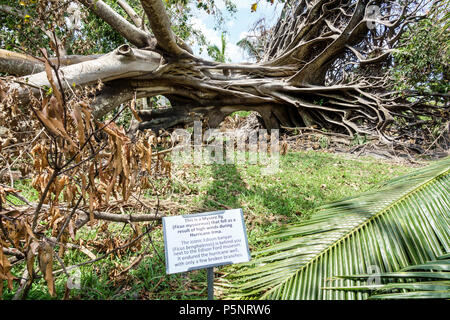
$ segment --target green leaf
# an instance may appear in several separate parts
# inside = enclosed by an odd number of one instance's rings
[[[360,292],[369,291],[373,292],[368,299],[407,299],[450,298],[450,273],[448,269],[450,265],[450,259],[444,259],[448,254],[437,257],[437,260],[429,261],[424,264],[413,265],[404,269],[399,272],[383,273],[376,275],[379,282],[384,281],[391,282],[386,284],[350,286],[322,288],[328,290],[359,291]],[[358,275],[342,276],[338,278],[350,279],[354,280],[361,279],[367,280],[375,275],[365,275]],[[421,271],[404,272],[408,270],[419,270]],[[433,278],[433,282],[428,280]],[[441,270],[436,272],[432,270]]]
[[[416,292],[400,293],[387,294],[377,295],[371,296],[370,299],[379,299],[377,300],[384,299],[382,300],[391,299],[449,299],[450,297],[450,291],[428,291],[424,292],[414,291]]]

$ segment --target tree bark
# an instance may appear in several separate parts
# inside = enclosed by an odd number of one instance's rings
[[[154,47],[155,43],[153,39],[149,34],[133,25],[130,23],[123,17],[108,6],[107,4],[100,0],[80,0],[81,3],[87,7],[100,18],[110,25],[122,35],[126,39],[131,43],[139,48],[148,47]]]
[[[32,74],[43,71],[45,67],[43,63],[39,60],[33,57],[28,55],[15,52],[8,51],[0,48],[0,68],[1,72],[17,76],[23,76]]]
[[[122,78],[129,78],[153,72],[159,67],[162,57],[155,52],[136,49],[132,49],[129,45],[122,45],[114,51],[99,58],[60,68],[60,76],[65,80],[63,84],[63,89],[67,89],[70,86],[79,86],[91,84],[100,80],[104,82],[110,81]],[[31,85],[38,87],[46,86],[50,85],[49,81],[45,72],[41,72],[33,75],[24,77],[23,80]]]

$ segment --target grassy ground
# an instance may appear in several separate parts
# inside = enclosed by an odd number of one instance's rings
[[[188,166],[174,173],[170,190],[161,199],[178,210],[163,211],[164,214],[192,213],[219,210],[226,208],[243,208],[251,252],[260,246],[259,240],[268,232],[286,223],[298,222],[309,217],[317,208],[325,203],[363,192],[373,187],[378,183],[411,171],[412,167],[368,158],[352,159],[346,156],[314,151],[288,153],[281,157],[279,173],[269,175],[261,175],[262,166],[252,165],[205,165],[200,167]],[[81,267],[81,289],[71,291],[70,298],[75,299],[206,299],[206,272],[202,270],[172,275],[165,275],[164,254],[161,226],[157,225],[151,235],[151,241],[146,241],[142,248],[138,248],[113,256],[94,264]],[[43,279],[35,282],[29,294],[30,299],[50,299]],[[110,223],[107,227],[111,238],[120,237],[131,232],[131,227]],[[64,258],[66,265],[76,264],[89,259],[81,252],[68,252]],[[136,267],[117,277],[118,270],[126,269],[140,253],[144,257]],[[76,236],[86,239],[95,239],[97,230],[87,228]],[[66,277],[62,276],[56,283],[58,298],[63,298]],[[33,199],[36,195],[28,188],[26,182],[17,185],[25,190],[24,196]],[[4,293],[4,299],[12,298],[12,293],[8,289]],[[18,267],[15,274],[21,274]],[[219,267],[217,277],[222,272]]]

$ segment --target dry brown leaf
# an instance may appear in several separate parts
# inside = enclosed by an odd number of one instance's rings
[[[131,101],[130,108],[136,120],[138,120],[140,122],[142,121],[141,117],[138,114],[135,108],[136,102],[136,100],[134,99]]]
[[[7,257],[3,252],[3,248],[1,245],[0,250],[0,281],[3,285],[3,280],[7,280],[8,284],[8,287],[11,291],[13,288],[13,280],[16,278],[11,274],[10,269],[11,271],[11,265]]]
[[[89,217],[91,222],[94,221],[94,199],[93,199],[94,197],[92,192],[90,188],[89,193]]]
[[[81,175],[82,186],[81,190],[83,199],[87,198],[86,197],[86,188],[87,184],[86,177],[85,175]]]
[[[46,58],[45,61],[45,71],[48,79],[51,85],[52,89],[52,91],[58,102],[61,106],[63,105],[63,101],[61,92],[60,91],[56,85],[54,79],[52,69],[47,58],[47,53],[45,49],[43,49],[43,53]]]
[[[66,282],[65,289],[63,300],[69,300],[70,298],[70,290],[67,283]]]
[[[38,118],[44,125],[50,133],[56,136],[58,136],[60,135],[57,129],[49,118],[47,118],[46,114],[38,110],[35,110],[36,114]]]
[[[77,131],[78,137],[80,144],[84,144],[85,142],[85,128],[84,123],[82,118],[80,106],[77,104],[73,105],[73,110],[71,114],[76,124]]]
[[[68,226],[69,233],[72,240],[75,241],[76,234],[76,230],[74,226],[74,224],[72,220],[70,220]]]
[[[50,99],[49,103],[47,106],[48,114],[48,118],[54,118],[58,120],[58,121],[62,123],[63,121],[63,117],[64,111],[61,103],[60,105],[57,100],[58,99],[53,96]]]
[[[58,198],[61,192],[62,191],[69,180],[67,176],[65,176],[55,179],[55,184],[54,182],[55,187],[53,193],[54,191],[55,196],[54,200],[57,204],[58,202]]]
[[[83,113],[84,114],[86,123],[88,123],[90,122],[92,118],[91,117],[91,110],[87,103],[86,103],[83,101],[82,101],[78,104],[81,106],[81,110]],[[102,126],[103,126],[103,124],[99,124]]]
[[[29,250],[28,248],[26,256],[26,261],[28,273],[31,276],[33,273],[35,257],[37,255],[37,251],[39,244],[38,242],[34,241],[30,244]]]
[[[46,114],[46,113],[39,110],[35,110],[35,113],[38,118],[52,135],[59,136],[65,139],[69,144],[73,150],[77,150],[77,146],[70,137],[66,131],[63,124],[59,119],[52,117],[50,117],[50,114]]]
[[[62,137],[69,143],[73,150],[77,150],[78,148],[77,146],[70,137],[65,129],[63,124],[62,121],[59,120],[55,118],[49,118],[49,119],[53,125],[54,128],[56,128],[60,136]]]
[[[53,274],[53,250],[50,244],[46,241],[41,241],[38,250],[39,266],[42,273],[43,274],[48,286],[49,292],[52,297],[56,296]]]

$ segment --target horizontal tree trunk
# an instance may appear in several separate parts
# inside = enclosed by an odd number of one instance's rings
[[[64,81],[62,85],[64,90],[71,86],[81,86],[95,83],[100,80],[105,82],[117,79],[134,77],[140,75],[153,72],[159,67],[162,57],[158,54],[154,52],[136,49],[132,49],[129,45],[122,45],[111,53],[104,55],[99,58],[60,68],[59,70],[60,76]],[[45,72],[41,72],[33,75],[22,78],[23,81],[35,87],[49,86],[50,84]]]

